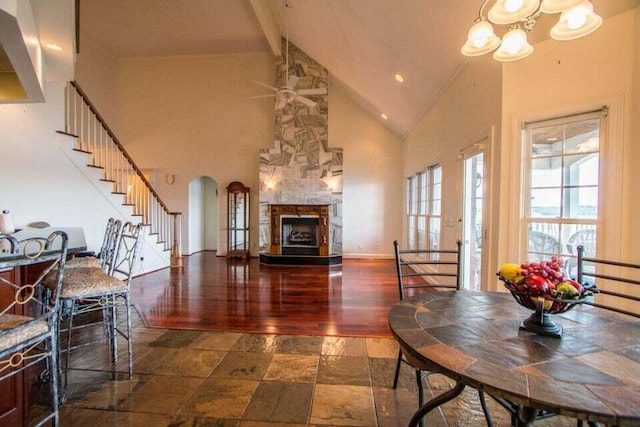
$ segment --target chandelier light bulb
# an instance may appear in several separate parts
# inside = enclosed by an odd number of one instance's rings
[[[570,15],[567,20],[567,25],[570,29],[575,30],[585,25],[587,18],[585,13],[579,13],[577,12]]]
[[[508,25],[523,20],[532,15],[538,10],[540,4],[540,0],[497,0],[488,13],[488,18],[492,23],[502,25]]]
[[[517,11],[522,8],[523,2],[523,0],[506,0],[505,3],[505,8],[508,12],[512,13]]]
[[[558,23],[552,28],[550,33],[551,37],[557,40],[573,40],[587,35],[599,28],[602,23],[602,18],[594,12],[592,3],[588,0],[583,0],[580,4],[562,12]]]
[[[493,55],[494,59],[502,62],[506,62],[518,60],[530,55],[533,51],[533,47],[529,43],[525,32],[521,29],[516,27],[511,29],[503,38],[502,42],[498,50]]]
[[[469,31],[467,40],[461,51],[466,56],[479,56],[490,52],[496,49],[500,44],[500,38],[495,35],[492,24],[485,20],[480,20],[473,25]]]

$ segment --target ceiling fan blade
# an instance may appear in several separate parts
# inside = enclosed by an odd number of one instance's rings
[[[299,80],[299,77],[294,75],[290,75],[287,83],[287,87],[292,89],[295,88],[295,87]]]
[[[265,95],[251,96],[250,99],[256,99],[270,97],[276,97],[276,95],[274,94],[269,94]]]
[[[275,109],[278,110],[283,109],[287,104],[287,102],[283,99],[279,98],[277,104],[276,102]]]
[[[296,92],[300,95],[323,95],[327,94],[327,89],[325,88],[313,88],[309,89],[301,89]]]
[[[278,90],[278,89],[274,87],[264,83],[256,80],[251,80],[255,83],[262,86],[270,89],[274,91],[274,92]]]
[[[297,96],[294,101],[298,101],[310,107],[313,107],[317,105],[317,103],[308,98],[301,96]]]

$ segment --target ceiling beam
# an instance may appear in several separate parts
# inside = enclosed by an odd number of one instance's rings
[[[252,7],[269,45],[272,51],[275,56],[282,56],[281,44],[282,34],[279,28],[278,22],[272,10],[268,5],[268,3],[262,0],[249,0]]]

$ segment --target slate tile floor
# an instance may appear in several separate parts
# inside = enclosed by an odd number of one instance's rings
[[[417,389],[413,372],[404,366],[398,390],[391,389],[398,347],[393,339],[246,334],[229,332],[196,332],[145,328],[140,319],[134,321],[134,378],[130,382],[126,373],[126,345],[120,345],[120,358],[113,375],[106,345],[91,346],[72,354],[68,379],[68,400],[61,410],[61,426],[227,426],[250,427],[273,426],[406,426],[417,405]],[[425,420],[426,426],[485,426],[476,391],[466,390],[462,396],[432,412]],[[438,375],[431,375],[426,395],[438,394],[451,387],[452,381]],[[556,417],[536,422],[535,426],[576,426],[574,419]],[[510,423],[505,412],[489,399],[496,426],[506,426]]]

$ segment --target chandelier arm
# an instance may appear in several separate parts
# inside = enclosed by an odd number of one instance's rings
[[[489,1],[490,0],[484,0],[480,7],[479,12],[479,16],[478,20],[482,20],[483,18],[483,13],[484,9]]]

